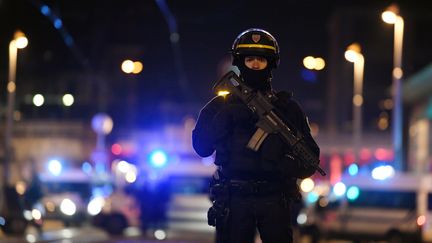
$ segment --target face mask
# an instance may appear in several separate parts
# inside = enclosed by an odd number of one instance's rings
[[[240,65],[239,69],[241,74],[241,76],[247,85],[254,89],[266,91],[271,89],[270,81],[271,79],[271,69],[267,68],[266,68],[262,70],[256,70],[250,69],[244,65]]]

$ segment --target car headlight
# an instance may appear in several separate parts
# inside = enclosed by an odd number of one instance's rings
[[[302,225],[306,223],[307,221],[307,215],[304,213],[300,213],[297,217],[297,223],[300,225]]]
[[[96,215],[100,213],[105,203],[105,200],[101,197],[94,197],[89,203],[87,207],[87,210],[90,215]]]
[[[71,200],[67,198],[65,199],[63,199],[60,205],[60,209],[63,214],[70,216],[74,215],[76,212],[76,204]]]

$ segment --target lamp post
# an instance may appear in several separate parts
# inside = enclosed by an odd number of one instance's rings
[[[11,161],[13,149],[12,148],[13,120],[14,121],[15,96],[16,92],[16,74],[17,58],[18,50],[26,47],[28,43],[27,39],[23,32],[19,31],[15,31],[13,40],[9,43],[9,68],[7,88],[7,103],[6,116],[5,139],[5,158],[3,171],[4,175],[3,179],[5,187],[9,182],[9,166]]]
[[[403,75],[402,64],[402,52],[403,42],[404,22],[403,18],[399,14],[399,10],[398,6],[393,4],[387,8],[387,10],[382,13],[382,18],[384,22],[394,25],[394,46],[393,59],[392,82],[393,110],[392,115],[392,119],[393,145],[395,161],[394,167],[399,170],[402,170],[403,159],[402,136],[402,115],[403,113],[401,96],[402,98],[401,80]]]
[[[107,172],[107,162],[108,164],[107,158],[105,142],[106,136],[112,131],[113,127],[113,122],[112,118],[108,115],[104,113],[97,113],[92,119],[92,125],[91,123],[93,129],[97,135],[96,147],[92,154],[92,158],[95,164],[97,174],[101,175],[105,175]]]
[[[364,58],[361,52],[361,48],[358,43],[354,43],[347,47],[345,54],[345,58],[350,62],[354,63],[354,67],[353,101],[353,138],[354,152],[357,160],[358,160],[359,148],[361,143],[362,137],[362,116],[363,94],[363,86],[364,64]]]

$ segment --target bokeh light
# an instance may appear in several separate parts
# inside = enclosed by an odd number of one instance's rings
[[[65,94],[64,96],[63,94],[62,101],[64,106],[70,106],[74,103],[74,99],[73,95],[69,94]]]

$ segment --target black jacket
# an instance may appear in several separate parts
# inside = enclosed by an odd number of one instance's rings
[[[310,176],[314,173],[314,169],[307,169],[298,161],[292,157],[289,146],[284,143],[278,135],[274,134],[270,134],[265,140],[258,151],[251,150],[246,147],[247,143],[257,129],[255,125],[259,118],[239,99],[233,95],[229,95],[224,98],[220,96],[214,98],[208,103],[204,107],[200,112],[195,128],[192,135],[194,149],[200,156],[205,157],[212,155],[215,150],[216,154],[215,164],[221,167],[222,174],[232,179],[250,179],[277,180],[287,178],[305,178]],[[290,94],[286,92],[280,92],[276,95],[279,99],[273,104],[281,110],[282,116],[289,120],[293,127],[291,129],[302,133],[314,152],[319,156],[319,148],[310,134],[309,126],[305,115],[299,104],[291,98]]]

